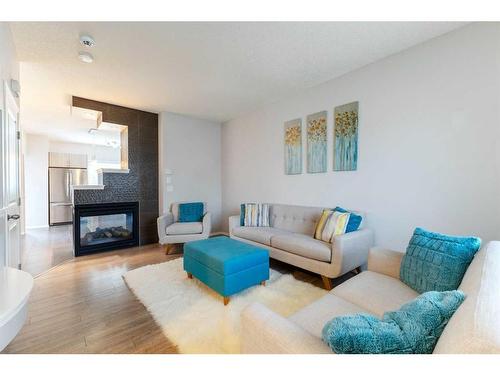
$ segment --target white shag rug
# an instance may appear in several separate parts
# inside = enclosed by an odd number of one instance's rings
[[[196,279],[188,279],[183,267],[183,259],[179,258],[165,263],[146,266],[130,271],[123,276],[128,286],[152,315],[165,334],[178,348],[181,353],[240,353],[240,315],[243,309],[253,302],[259,302],[281,315],[288,316],[326,294],[326,291],[310,284],[296,280],[291,274],[282,274],[271,269],[270,277],[265,286],[254,286],[233,296],[228,305],[224,306],[222,297]]]

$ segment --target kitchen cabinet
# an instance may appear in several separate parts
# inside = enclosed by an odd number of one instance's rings
[[[69,158],[70,168],[87,168],[87,155],[83,154],[69,154]]]
[[[87,154],[75,154],[63,153],[49,152],[49,167],[68,168],[87,168]]]

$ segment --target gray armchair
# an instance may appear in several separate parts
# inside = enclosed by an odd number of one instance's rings
[[[178,222],[179,212],[179,203],[189,203],[187,202],[178,202],[171,205],[171,212],[159,217],[157,220],[158,235],[160,244],[166,245],[166,253],[168,254],[170,249],[170,245],[180,243],[184,243],[197,240],[205,239],[209,237],[211,230],[211,217],[210,213],[206,211],[206,203],[204,203],[204,214],[202,222]]]

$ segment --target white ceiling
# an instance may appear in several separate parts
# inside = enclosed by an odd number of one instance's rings
[[[271,102],[287,97],[300,90],[322,83],[365,65],[462,26],[465,23],[429,22],[404,22],[254,23],[80,23],[76,22],[58,23],[22,23],[10,23],[21,67],[21,106],[23,127],[29,132],[44,133],[55,139],[82,142],[89,142],[87,130],[95,125],[92,121],[70,115],[70,99],[74,95],[154,112],[170,111],[222,122]],[[78,51],[86,49],[78,43],[80,33],[88,33],[96,40],[96,46],[88,50],[96,58],[93,64],[84,64],[77,59]]]

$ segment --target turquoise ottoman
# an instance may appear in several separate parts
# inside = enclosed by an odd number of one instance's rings
[[[231,239],[223,236],[190,242],[184,244],[184,269],[188,274],[189,278],[195,277],[224,297],[224,304],[227,305],[230,296],[252,286],[259,284],[264,285],[269,278],[269,256],[268,251],[252,245]]]

